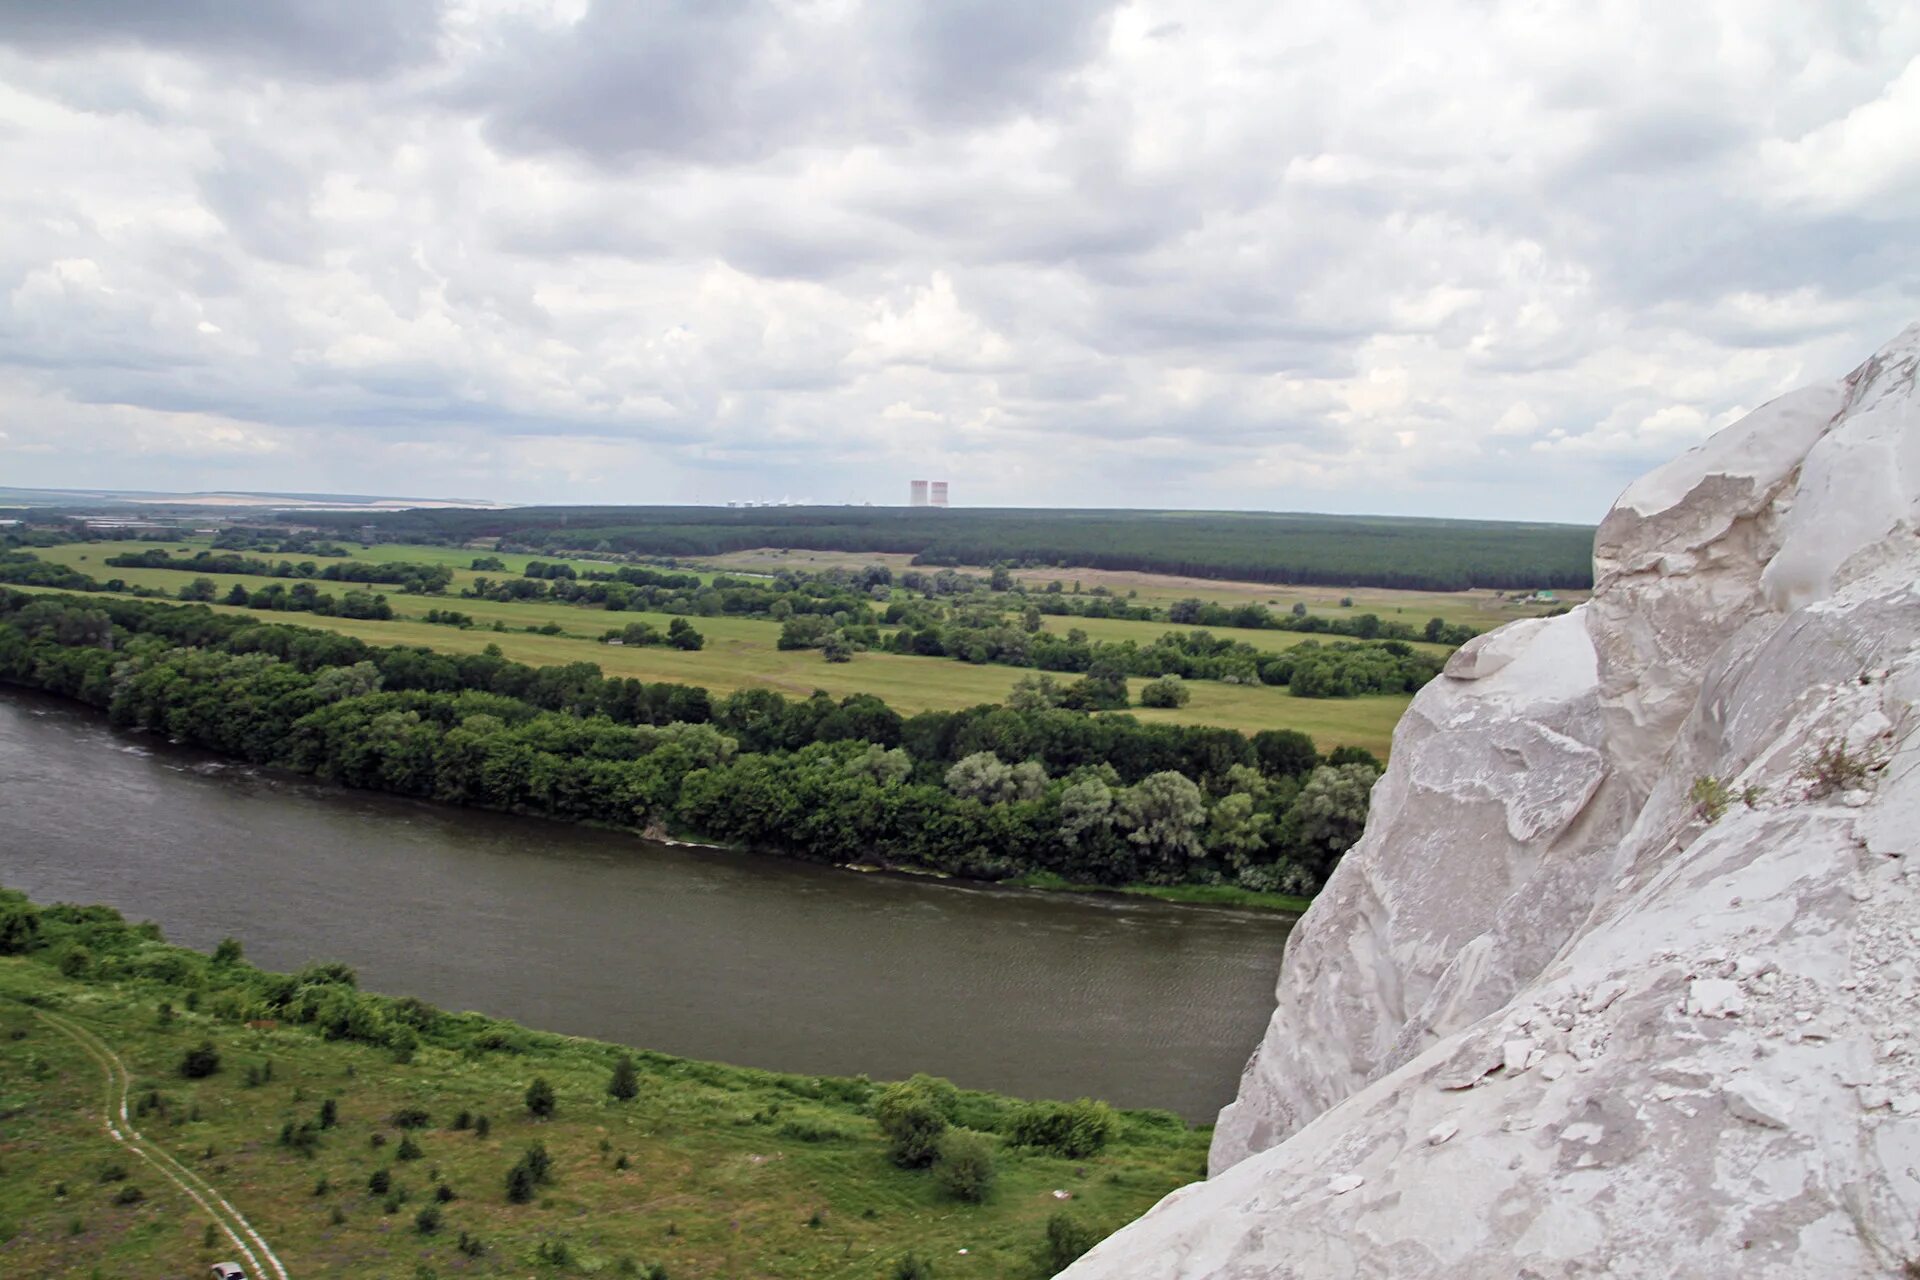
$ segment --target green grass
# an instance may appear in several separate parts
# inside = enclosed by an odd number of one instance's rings
[[[927,1173],[898,1170],[887,1160],[860,1086],[824,1090],[818,1080],[640,1055],[640,1098],[619,1104],[606,1097],[608,1045],[525,1032],[526,1050],[479,1053],[427,1047],[405,1066],[388,1051],[285,1026],[252,1026],[185,1010],[182,991],[141,979],[70,981],[27,959],[0,959],[0,1271],[8,1275],[190,1276],[234,1254],[229,1243],[204,1244],[207,1214],[101,1129],[103,1073],[74,1042],[34,1014],[31,1004],[62,1014],[96,1035],[128,1063],[138,1130],[211,1183],[251,1221],[294,1275],[386,1277],[619,1273],[620,1259],[664,1265],[674,1280],[729,1277],[883,1277],[909,1248],[935,1260],[943,1275],[965,1248],[959,1273],[1018,1280],[1047,1274],[1036,1259],[1058,1188],[1071,1192],[1073,1212],[1110,1231],[1203,1170],[1207,1136],[1159,1113],[1123,1113],[1120,1136],[1101,1156],[1074,1161],[1000,1148],[998,1189],[984,1206],[947,1200]],[[556,1180],[528,1205],[506,1203],[505,1172],[534,1140],[551,1152]],[[308,1157],[278,1142],[283,1124],[314,1118],[323,1099],[336,1098],[340,1119]],[[409,1105],[426,1108],[431,1124],[413,1134],[422,1158],[396,1161],[400,1133],[387,1119]],[[176,1069],[185,1049],[207,1039],[220,1051],[221,1071],[206,1080],[183,1080]],[[536,1074],[556,1086],[559,1114],[542,1122],[528,1117],[521,1097]],[[413,1224],[439,1180],[456,1189],[438,1233],[423,1237]],[[407,1198],[393,1215],[366,1188],[373,1171],[385,1168]],[[449,1127],[460,1110],[490,1117],[489,1137]],[[564,1241],[572,1266],[536,1265],[536,1248]],[[477,1260],[456,1251],[463,1230],[487,1245]],[[246,1074],[270,1062],[272,1081],[249,1088]],[[162,998],[181,1010],[167,1026],[155,1017]],[[1005,1107],[987,1095],[969,1095],[969,1107]],[[127,1185],[145,1195],[135,1204],[115,1202]]]
[[[798,698],[821,689],[836,697],[871,692],[905,715],[928,710],[955,710],[1003,700],[1025,669],[879,652],[861,654],[848,664],[827,664],[816,650],[778,650],[779,624],[760,618],[697,617],[690,620],[708,639],[703,651],[689,652],[663,647],[612,647],[596,642],[602,631],[639,620],[664,630],[671,616],[646,612],[613,613],[554,602],[499,602],[401,594],[385,592],[397,616],[391,621],[356,620],[302,613],[270,614],[216,604],[215,610],[341,632],[373,643],[419,645],[451,653],[479,652],[494,643],[510,659],[535,665],[594,662],[608,675],[703,686],[719,694],[761,685]],[[1407,694],[1346,699],[1297,699],[1285,688],[1192,681],[1190,703],[1179,709],[1133,709],[1141,720],[1210,725],[1252,733],[1281,727],[1307,733],[1325,752],[1343,744],[1386,755],[1392,730],[1411,699]],[[177,569],[108,569],[106,556],[155,544],[128,543],[70,544],[36,551],[46,559],[71,566],[102,580],[118,575],[135,585],[175,592],[195,575]],[[1080,625],[1099,638],[1149,642],[1171,628],[1167,624],[1095,619],[1048,618],[1054,630]],[[1284,648],[1308,638],[1299,633],[1229,630],[1220,632],[1262,647]],[[470,613],[480,625],[468,630],[418,621],[432,608]],[[220,574],[220,590],[237,581],[253,588],[284,580]],[[375,547],[403,560],[408,552],[451,554],[448,548]],[[563,628],[563,635],[543,636],[523,630],[550,624]],[[323,589],[339,592],[350,584],[326,584]],[[488,630],[496,621],[510,629],[503,633]],[[1135,696],[1147,680],[1130,681]]]

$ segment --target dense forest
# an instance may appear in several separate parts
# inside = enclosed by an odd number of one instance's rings
[[[926,565],[1078,566],[1272,582],[1447,590],[1469,589],[1585,588],[1591,585],[1591,527],[1403,518],[1260,513],[874,508],[535,507],[503,510],[416,510],[372,515],[316,514],[305,518],[351,537],[370,527],[381,540],[454,544],[480,538],[500,538],[504,548],[539,553],[574,551],[672,556],[711,555],[758,547],[910,554]]]
[[[453,802],[633,828],[685,831],[815,861],[871,860],[987,879],[1044,873],[1083,883],[1232,884],[1254,891],[1313,892],[1360,833],[1378,761],[1344,747],[1323,760],[1304,735],[1157,724],[1032,704],[902,716],[870,694],[793,700],[762,688],[718,698],[696,687],[607,678],[591,663],[533,669],[491,652],[454,656],[419,648],[371,646],[351,637],[190,606],[0,591],[0,679],[76,698],[106,709],[116,722],[239,757],[359,786]]]

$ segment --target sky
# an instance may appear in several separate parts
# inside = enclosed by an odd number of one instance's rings
[[[1107,506],[1367,512],[1595,521],[1628,480],[1786,389],[1843,374],[1920,315],[1920,6],[1909,0],[1421,0],[1189,0],[563,1],[0,0],[0,485],[372,493],[521,502],[905,502],[910,478],[948,479],[956,505]]]

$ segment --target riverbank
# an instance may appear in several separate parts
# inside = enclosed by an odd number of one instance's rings
[[[1048,1220],[1064,1209],[1088,1239],[1107,1233],[1201,1171],[1207,1135],[1162,1112],[1118,1111],[1105,1149],[1073,1158],[1014,1143],[1018,1100],[973,1090],[950,1094],[946,1123],[982,1134],[998,1176],[984,1204],[953,1197],[935,1173],[894,1165],[873,1113],[879,1089],[863,1079],[765,1072],[639,1051],[359,992],[338,966],[281,976],[170,945],[102,908],[37,909],[0,893],[0,946],[24,953],[0,957],[0,1139],[8,1173],[0,1185],[0,1264],[11,1274],[172,1274],[229,1256],[225,1240],[204,1241],[207,1214],[111,1140],[100,1123],[101,1065],[39,1014],[52,1013],[96,1037],[127,1064],[131,1124],[237,1206],[294,1274],[413,1274],[422,1266],[453,1274],[565,1261],[576,1270],[640,1275],[652,1264],[672,1276],[878,1276],[909,1252],[944,1261],[961,1255],[982,1276],[1046,1277]],[[537,1142],[551,1169],[524,1204],[509,1200],[508,1172]],[[627,1102],[609,1095],[614,1065],[624,1051],[634,1060],[636,1096]],[[557,1106],[548,1119],[529,1113],[526,1091],[536,1077],[551,1085]],[[181,1065],[199,1047],[211,1048],[214,1070],[190,1079]]]
[[[1006,886],[1085,895],[1120,895],[1149,898],[1160,901],[1185,905],[1275,912],[1297,919],[1311,904],[1311,899],[1294,895],[1256,892],[1229,885],[1159,885],[1141,884],[1110,886],[1074,883],[1050,873],[1033,873],[999,882]]]

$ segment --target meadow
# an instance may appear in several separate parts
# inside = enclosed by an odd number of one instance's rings
[[[263,616],[355,636],[370,643],[419,645],[457,654],[479,652],[495,644],[506,657],[535,666],[595,662],[608,675],[697,685],[721,694],[762,685],[788,695],[872,693],[905,715],[927,710],[953,710],[1004,700],[1014,683],[1031,672],[1016,668],[879,652],[862,653],[846,664],[825,663],[816,649],[778,650],[779,624],[759,617],[698,617],[690,619],[708,640],[700,651],[603,645],[597,639],[607,628],[641,620],[665,630],[669,615],[636,611],[615,614],[556,602],[459,599],[456,592],[481,577],[502,577],[501,571],[477,572],[463,567],[485,551],[378,543],[370,548],[350,547],[352,558],[371,561],[416,561],[454,565],[454,583],[445,597],[385,592],[396,617],[385,622],[305,613],[269,615],[216,603],[214,610]],[[1177,709],[1131,709],[1142,721],[1213,725],[1252,734],[1264,729],[1292,729],[1310,735],[1324,752],[1345,744],[1386,755],[1392,731],[1411,698],[1400,694],[1344,699],[1297,698],[1283,687],[1191,681],[1191,702]],[[108,556],[164,545],[190,552],[205,548],[204,540],[175,543],[113,542],[72,543],[36,550],[41,559],[173,594],[197,575],[178,569],[108,567]],[[1169,623],[1049,617],[1042,624],[1056,633],[1079,627],[1096,639],[1148,642],[1172,628]],[[1313,637],[1293,632],[1232,629],[1220,632],[1263,649],[1281,650]],[[479,624],[469,630],[420,621],[435,609],[466,612]],[[251,590],[286,579],[220,574],[215,581],[222,592],[236,582]],[[502,555],[512,573],[539,557]],[[561,635],[540,635],[528,628],[559,626]],[[1128,682],[1135,700],[1147,681],[1136,678]],[[577,569],[596,568],[596,561],[572,560]],[[707,566],[708,574],[748,567]]]

